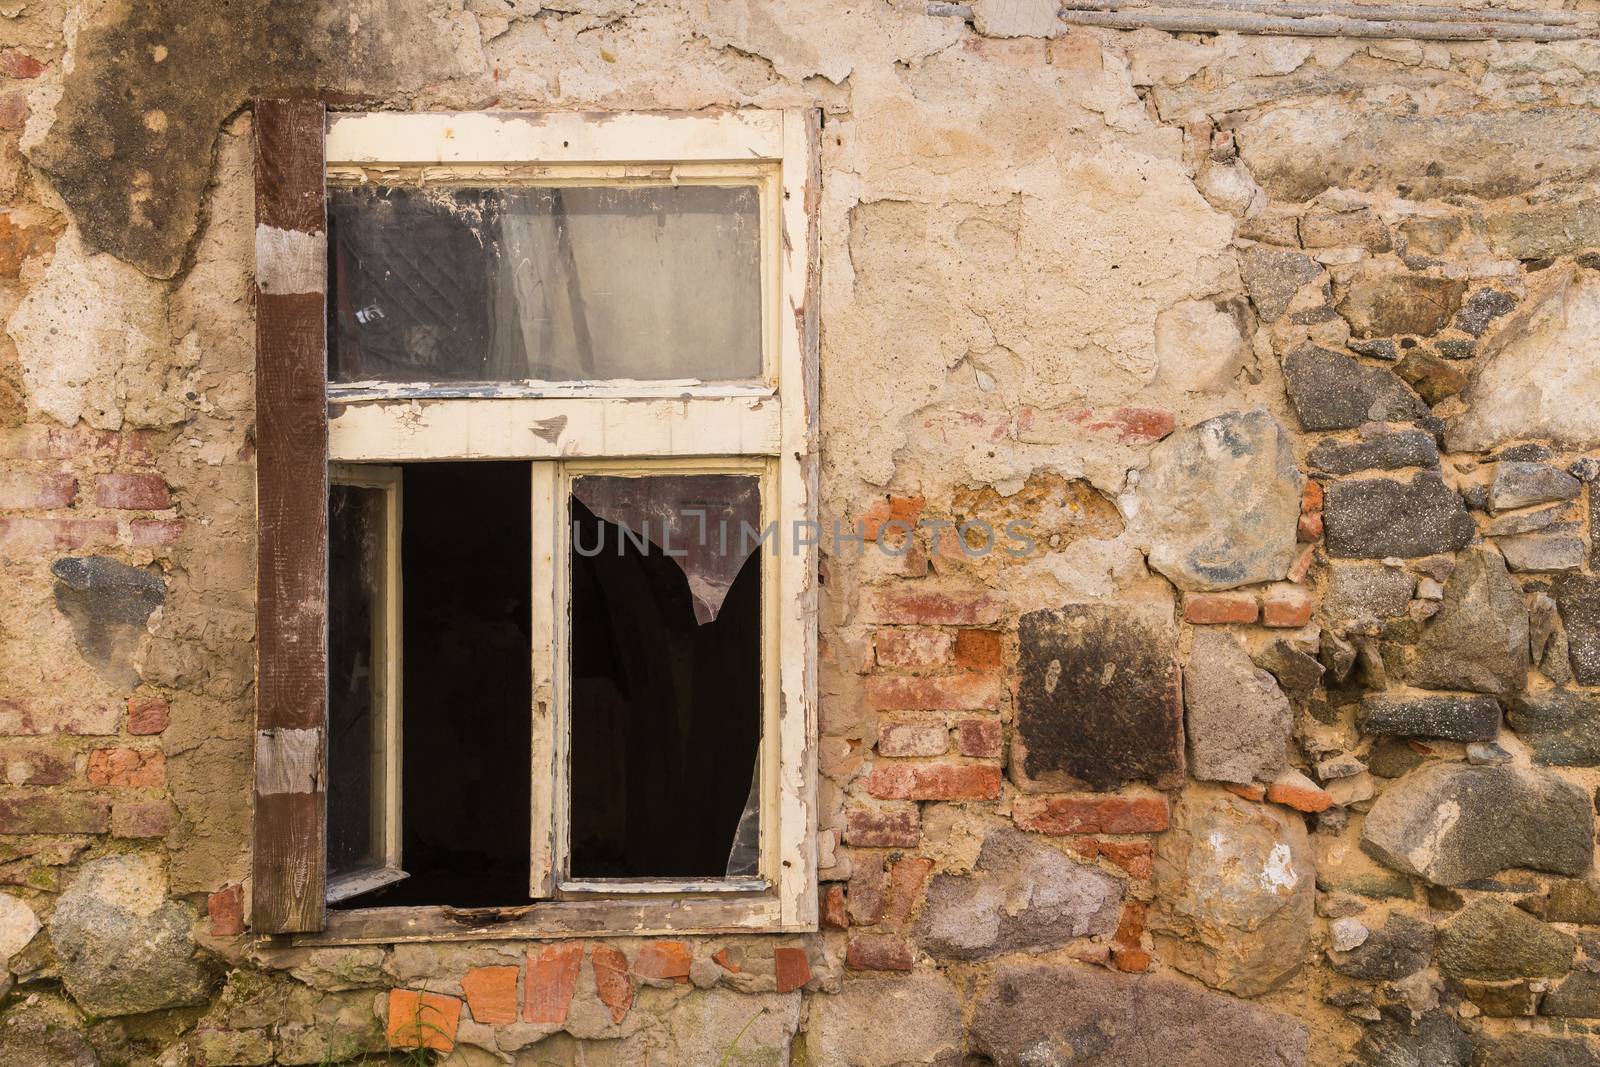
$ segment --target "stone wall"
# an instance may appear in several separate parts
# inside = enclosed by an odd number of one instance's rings
[[[1600,146],[1600,42],[1456,43],[1070,29],[1020,3],[978,2],[973,25],[910,0],[606,0],[157,5],[0,3],[0,930],[0,1063],[24,1065],[332,1064],[428,1043],[458,1064],[1097,1065],[1600,1065],[1600,897],[1593,852],[1600,743],[1600,578],[1594,575],[1593,481],[1600,476]],[[866,522],[872,541],[824,557],[821,704],[822,929],[814,935],[286,949],[245,935],[254,660],[250,93],[311,87],[343,106],[419,109],[813,106],[823,109],[823,513]],[[1031,522],[1035,552],[973,554],[949,524]],[[889,519],[921,523],[908,543],[879,544]]]

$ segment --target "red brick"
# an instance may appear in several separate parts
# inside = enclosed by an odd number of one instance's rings
[[[166,699],[158,696],[147,696],[143,697],[130,697],[127,702],[127,731],[133,735],[152,735],[159,734],[165,730],[169,722],[169,704]]]
[[[857,855],[850,882],[847,898],[847,912],[851,924],[858,926],[875,926],[882,920],[885,904],[885,875],[880,858],[870,855]]]
[[[1148,970],[1152,962],[1151,954],[1142,948],[1117,946],[1113,948],[1111,954],[1113,962],[1118,970],[1130,973],[1142,973]]]
[[[21,129],[25,126],[29,112],[26,93],[19,90],[0,93],[0,129]]]
[[[18,472],[0,472],[0,509],[56,509],[72,507],[77,493],[77,480],[69,474],[36,475]]]
[[[591,953],[591,963],[598,997],[610,1010],[613,1023],[620,1024],[626,1016],[631,1006],[634,994],[627,956],[620,950],[607,944],[596,944]]]
[[[1302,513],[1322,512],[1324,504],[1324,491],[1321,483],[1313,479],[1307,479],[1303,485],[1301,507]]]
[[[0,516],[0,549],[18,553],[34,553],[75,551],[86,548],[110,546],[116,542],[118,524],[113,519],[41,518],[18,516]]]
[[[1297,538],[1300,543],[1312,543],[1318,541],[1323,535],[1323,518],[1321,512],[1303,514],[1299,517],[1297,525]]]
[[[523,1009],[524,1022],[561,1025],[567,1017],[582,962],[584,947],[583,942],[563,942],[544,946],[537,955],[528,952]]]
[[[461,981],[470,1015],[475,1022],[494,1025],[511,1024],[517,1022],[518,1012],[517,984],[519,968],[513,965],[476,967],[467,971]]]
[[[1100,857],[1123,870],[1131,877],[1137,880],[1147,880],[1153,875],[1154,849],[1149,841],[1098,841],[1096,845],[1096,853]]]
[[[890,495],[875,501],[864,510],[861,517],[867,541],[877,541],[882,533],[884,525],[890,522],[902,523],[890,531],[891,537],[913,529],[926,503],[925,496],[894,496]]]
[[[1118,926],[1112,939],[1116,945],[1126,947],[1137,947],[1141,945],[1146,923],[1148,909],[1146,903],[1139,901],[1129,901],[1124,904]]]
[[[929,677],[907,677],[881,676],[869,678],[866,684],[866,699],[873,710],[991,710],[998,705],[1003,689],[1001,676],[997,673],[971,673]]]
[[[893,863],[890,869],[889,886],[884,909],[883,921],[897,929],[903,928],[909,920],[933,866],[933,860],[922,857],[903,857]]]
[[[14,47],[0,51],[0,75],[15,79],[31,79],[36,77],[46,69],[46,64]]]
[[[920,814],[914,807],[906,809],[880,810],[853,807],[847,811],[843,839],[846,844],[857,847],[916,847],[920,842]]]
[[[157,519],[142,518],[131,520],[128,527],[128,535],[126,543],[135,547],[167,547],[177,542],[183,535],[185,528],[185,521],[178,519]]]
[[[165,837],[177,825],[177,811],[169,800],[161,799],[117,801],[112,806],[111,831],[114,836],[124,838],[146,838]]]
[[[171,506],[170,488],[160,475],[149,473],[110,473],[99,476],[95,489],[95,501],[99,506],[127,510],[162,510]]]
[[[964,626],[986,625],[998,622],[1005,612],[1005,602],[986,590],[953,588],[924,588],[913,582],[869,590],[865,599],[864,615],[867,621],[888,624],[952,625]]]
[[[864,781],[867,794],[880,799],[939,800],[943,801],[993,799],[1001,794],[1001,772],[997,764],[920,763],[877,763]]]
[[[1298,584],[1304,583],[1316,556],[1316,547],[1308,544],[1301,552],[1299,556],[1291,566],[1286,576],[1289,581]]]
[[[1303,812],[1314,813],[1324,811],[1332,805],[1332,795],[1314,784],[1310,779],[1296,771],[1290,770],[1281,776],[1267,787],[1266,794],[1267,800],[1290,807]]]
[[[36,744],[0,747],[0,781],[13,786],[34,785],[38,786],[57,785],[71,780],[76,774],[76,758],[69,752]]]
[[[940,630],[916,628],[878,630],[874,636],[874,649],[876,661],[879,665],[892,668],[911,669],[944,666],[951,663],[956,640],[951,634]]]
[[[957,665],[972,668],[999,668],[1003,662],[1003,651],[1002,638],[1000,632],[985,630],[963,629],[956,632],[954,658]]]
[[[15,278],[20,275],[23,264],[32,257],[52,251],[56,241],[56,233],[45,227],[17,223],[10,212],[0,213],[0,278]]]
[[[1183,619],[1191,624],[1208,625],[1233,624],[1246,624],[1255,622],[1260,612],[1254,594],[1225,592],[1221,593],[1191,593],[1184,598]]]
[[[1003,731],[1001,720],[995,717],[962,719],[956,723],[957,746],[960,755],[977,758],[998,758],[1002,753]]]
[[[1270,627],[1298,628],[1309,624],[1314,606],[1314,601],[1309,591],[1301,587],[1285,585],[1271,588],[1263,599],[1263,622]]]
[[[1224,789],[1244,799],[1256,802],[1264,801],[1266,795],[1266,788],[1259,784],[1222,783]]]
[[[1019,796],[1013,804],[1013,820],[1023,829],[1054,835],[1108,833],[1117,834],[1164,832],[1169,822],[1169,801],[1162,795],[1134,796],[1111,795],[1090,797],[1068,796]]]
[[[217,937],[230,937],[242,935],[244,930],[243,886],[234,884],[208,895],[207,909],[210,934]]]
[[[633,972],[640,977],[650,979],[672,979],[687,980],[692,962],[690,950],[680,941],[653,941],[641,947],[633,963]]]
[[[166,779],[164,754],[157,750],[125,748],[105,748],[93,750],[89,755],[87,778],[91,785],[140,788],[162,786]]]
[[[741,973],[741,966],[731,959],[727,948],[722,948],[712,955],[712,960],[729,973]]]
[[[823,928],[843,929],[848,926],[845,891],[840,883],[826,883],[819,888],[819,908],[820,922]]]
[[[1157,441],[1169,435],[1175,427],[1175,417],[1172,412],[1158,409],[1128,408],[1124,407],[1108,412],[1085,411],[1074,417],[1074,421],[1079,423],[1087,429],[1097,431],[1109,431],[1116,434],[1120,443],[1141,443]]]
[[[857,933],[850,937],[847,947],[846,965],[853,970],[880,971],[908,971],[912,969],[913,958],[911,948],[903,937],[887,934]]]
[[[462,1006],[461,999],[450,996],[406,989],[394,989],[389,992],[386,1037],[388,1045],[395,1048],[426,1048],[448,1053],[453,1050]]]
[[[0,698],[0,736],[32,736],[48,734],[107,735],[116,733],[120,724],[120,707],[113,705],[83,707],[74,705],[39,705],[31,703]]]
[[[0,799],[0,834],[106,833],[111,829],[110,802],[104,799],[87,795],[46,793],[21,796],[13,795]]]
[[[890,721],[880,723],[876,748],[880,754],[887,757],[934,756],[945,754],[949,747],[949,729],[942,723]]]
[[[809,961],[803,948],[785,946],[774,948],[774,962],[777,993],[787,993],[801,988],[810,980],[811,974]]]

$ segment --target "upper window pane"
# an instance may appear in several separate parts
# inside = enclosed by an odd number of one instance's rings
[[[464,187],[337,186],[329,190],[330,278],[329,380],[412,382],[574,381],[606,379],[740,381],[762,376],[760,197],[756,186],[675,185]]]

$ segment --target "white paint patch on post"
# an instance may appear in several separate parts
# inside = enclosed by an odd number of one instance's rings
[[[315,793],[321,774],[321,729],[268,729],[257,732],[255,750],[256,790],[259,795]]]
[[[256,285],[264,295],[293,295],[325,292],[326,276],[326,235],[322,233],[303,233],[261,224],[256,227]]]

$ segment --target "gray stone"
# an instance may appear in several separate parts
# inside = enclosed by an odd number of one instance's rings
[[[1156,902],[1150,922],[1161,960],[1214,986],[1243,996],[1255,996],[1275,987],[1301,967],[1309,952],[1314,892],[1313,861],[1302,816],[1277,806],[1249,802],[1217,787],[1190,786],[1173,810],[1170,829],[1158,838],[1155,866]]]
[[[1053,0],[975,0],[971,5],[975,31],[982,35],[992,37],[1053,37],[1065,30]]]
[[[108,856],[85,864],[59,899],[49,922],[49,934],[58,958],[63,983],[76,1002],[86,1010],[102,1016],[128,1015],[200,1003],[210,994],[211,977],[190,936],[196,914],[188,905],[165,899],[165,877],[157,859],[132,853]]]
[[[1530,665],[1529,638],[1526,602],[1518,585],[1510,578],[1502,556],[1492,548],[1480,546],[1462,552],[1444,588],[1444,598],[1438,612],[1425,627],[1407,676],[1411,684],[1428,689],[1447,689],[1502,694],[1523,688]]]
[[[1560,521],[1565,509],[1564,504],[1549,507],[1513,512],[1492,517],[1484,526],[1484,535],[1493,537],[1510,536],[1546,530]]]
[[[724,989],[697,990],[673,1001],[670,1009],[664,1012],[670,1046],[667,1062],[687,1064],[714,1064],[722,1061],[755,1067],[791,1067],[791,1046],[800,1024],[802,994],[798,991],[786,993],[750,993]]]
[[[1239,251],[1239,261],[1241,276],[1262,321],[1271,322],[1282,317],[1300,288],[1318,279],[1322,274],[1322,268],[1315,260],[1299,252],[1279,250],[1253,244]]]
[[[1391,913],[1384,926],[1371,932],[1363,942],[1350,950],[1332,952],[1329,957],[1331,967],[1340,974],[1370,981],[1394,981],[1427,967],[1434,945],[1436,932],[1431,925],[1403,912]]]
[[[1512,1033],[1498,1038],[1481,1040],[1478,1044],[1471,1067],[1600,1067],[1600,1051],[1582,1038],[1565,1038],[1547,1037],[1529,1033]]]
[[[1497,462],[1489,490],[1489,506],[1491,511],[1502,512],[1554,501],[1564,501],[1576,498],[1581,488],[1581,482],[1566,472],[1542,462]]]
[[[1493,320],[1505,315],[1516,307],[1516,298],[1510,294],[1497,289],[1481,289],[1469,294],[1457,315],[1455,322],[1456,329],[1480,338]]]
[[[1002,965],[979,998],[969,1031],[970,1051],[1001,1067],[1305,1067],[1309,1037],[1304,1026],[1292,1016],[1155,975],[1135,976],[1068,964],[1024,963]]]
[[[0,893],[0,974],[4,973],[7,963],[27,946],[40,929],[41,925],[33,909],[23,900],[8,893]]]
[[[1429,419],[1429,406],[1401,379],[1388,369],[1363,365],[1346,355],[1308,343],[1292,351],[1283,362],[1289,398],[1305,431],[1354,429],[1370,422],[1402,422]]]
[[[1469,543],[1477,531],[1459,496],[1448,488],[1437,473],[1425,472],[1414,475],[1409,482],[1378,478],[1336,482],[1328,488],[1325,499],[1324,520],[1328,550],[1335,557],[1358,558],[1416,557],[1454,551]]]
[[[1552,588],[1568,643],[1572,673],[1581,686],[1600,685],[1600,578],[1571,573],[1558,576]]]
[[[1455,886],[1518,866],[1574,876],[1588,874],[1593,860],[1594,811],[1590,796],[1579,787],[1547,773],[1512,767],[1476,767],[1465,764],[1437,762],[1420,768],[1390,785],[1375,801],[1362,827],[1362,849],[1392,868],[1442,886]]]
[[[1600,694],[1563,688],[1558,688],[1517,696],[1510,701],[1507,723],[1531,749],[1536,760],[1547,765],[1592,767],[1600,765]]]
[[[1414,467],[1438,470],[1440,463],[1438,449],[1431,435],[1418,429],[1377,434],[1358,443],[1346,444],[1330,440],[1321,441],[1311,452],[1308,461],[1312,467],[1333,474],[1342,475],[1370,469],[1393,470]]]
[[[1600,974],[1583,971],[1579,971],[1568,976],[1544,998],[1540,1006],[1540,1014],[1557,1017],[1600,1018]]]
[[[1270,781],[1287,766],[1287,748],[1293,724],[1293,711],[1272,675],[1256,667],[1234,637],[1227,630],[1197,629],[1183,681],[1191,776],[1200,779],[1248,784],[1254,781]]]
[[[7,1067],[101,1067],[101,1062],[85,1035],[86,1023],[67,1000],[45,993],[32,993],[25,998],[17,998],[0,1017],[0,1062]]]
[[[80,654],[109,682],[130,689],[140,681],[132,662],[150,615],[164,602],[166,590],[163,580],[154,573],[101,556],[59,558],[53,565],[55,606],[71,624]]]
[[[1416,584],[1415,576],[1403,568],[1385,566],[1380,564],[1330,561],[1327,568],[1325,592],[1322,607],[1322,615],[1336,626],[1357,620],[1379,620],[1406,615]]]
[[[1600,205],[1588,199],[1566,203],[1549,203],[1489,216],[1485,219],[1486,232],[1491,245],[1499,255],[1517,259],[1545,259],[1584,251],[1600,244]]]
[[[1415,1024],[1389,1019],[1366,1029],[1355,1050],[1357,1067],[1468,1067],[1473,1053],[1473,1043],[1446,1011],[1436,1009],[1426,1013]]]
[[[1330,939],[1333,950],[1342,953],[1347,953],[1363,944],[1371,935],[1369,928],[1357,919],[1352,917],[1341,917],[1330,924]]]
[[[1385,778],[1399,778],[1424,763],[1426,759],[1403,740],[1385,736],[1377,741],[1367,755],[1368,768],[1372,773]]]
[[[1297,555],[1297,527],[1303,481],[1286,431],[1268,412],[1258,409],[1245,412],[1229,412],[1173,434],[1155,447],[1139,484],[1139,512],[1135,522],[1137,543],[1148,552],[1149,564],[1183,590],[1218,590],[1284,578]],[[1231,501],[1229,508],[1217,508],[1219,499]]]
[[[1476,766],[1497,766],[1509,764],[1513,761],[1512,754],[1496,742],[1490,741],[1468,743],[1465,752],[1469,763]]]
[[[1518,908],[1498,900],[1484,899],[1469,904],[1439,935],[1436,959],[1441,970],[1456,978],[1498,981],[1527,977],[1560,976],[1572,967],[1577,945],[1575,938],[1543,923]]]
[[[1582,567],[1586,554],[1586,546],[1581,538],[1573,535],[1550,532],[1501,538],[1497,543],[1503,554],[1509,570],[1520,573],[1552,573],[1576,570]]]
[[[1484,695],[1408,696],[1391,693],[1374,693],[1363,697],[1359,719],[1360,729],[1367,734],[1381,736],[1426,737],[1460,741],[1491,741],[1498,735],[1501,713],[1496,697]]]
[[[937,874],[931,881],[917,929],[917,941],[924,950],[938,958],[973,960],[1011,952],[1053,950],[1071,939],[1112,933],[1119,924],[1123,883],[1091,865],[1074,860],[1041,839],[1009,828],[991,831],[985,839],[971,875]]]
[[[1146,780],[1166,788],[1183,783],[1185,766],[1181,696],[1175,631],[1168,610],[1115,604],[1086,604],[1024,614],[1019,620],[1018,717],[1010,766],[1013,777],[1024,790],[1111,789],[1127,781]]]
[[[1568,466],[1568,473],[1586,483],[1591,483],[1600,478],[1600,458],[1590,456],[1581,457]]]
[[[1600,326],[1600,274],[1556,266],[1537,275],[1529,298],[1497,333],[1480,358],[1472,383],[1463,397],[1469,408],[1450,422],[1446,440],[1450,451],[1484,451],[1513,440],[1536,438],[1566,449],[1588,449],[1600,443],[1600,362],[1592,358],[1593,339]]]
[[[1406,274],[1367,274],[1353,282],[1337,306],[1339,313],[1349,322],[1353,332],[1359,337],[1382,337],[1406,334],[1424,336],[1433,334],[1448,325],[1458,309],[1465,290],[1465,281]]]
[[[805,1067],[912,1067],[917,1064],[956,1067],[961,1063],[962,1031],[962,1005],[954,985],[940,973],[928,973],[869,981],[845,981],[839,994],[811,996],[805,1035]]]
[[[1295,647],[1286,640],[1280,639],[1258,648],[1251,657],[1255,665],[1271,673],[1282,687],[1291,691],[1304,691],[1314,688],[1321,680],[1325,668],[1315,657]]]

